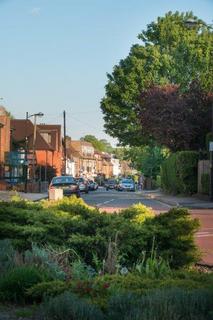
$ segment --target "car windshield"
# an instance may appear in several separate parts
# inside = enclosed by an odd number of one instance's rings
[[[52,183],[52,185],[58,185],[71,184],[75,184],[75,181],[73,177],[63,176],[65,177],[57,177],[53,178]]]
[[[111,184],[115,184],[117,182],[114,180],[108,180],[108,183]]]
[[[125,179],[121,181],[123,182],[122,183],[132,184],[134,182],[130,179]]]

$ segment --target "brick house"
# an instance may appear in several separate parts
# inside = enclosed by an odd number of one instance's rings
[[[10,150],[10,118],[7,112],[4,107],[0,106],[0,178],[3,179],[5,174],[5,153],[9,152]]]
[[[111,155],[107,153],[102,152],[102,173],[104,174],[105,178],[109,178],[113,176],[113,165],[111,161]]]
[[[71,139],[70,145],[70,149],[71,153],[75,154],[77,163],[76,168],[76,176],[84,175],[87,177],[92,177],[95,175],[96,171],[96,160],[94,154],[95,150],[92,144],[88,142],[79,140],[80,141],[72,140]]]
[[[61,134],[61,125],[51,125],[39,124],[36,128],[35,151],[35,167],[51,168],[55,169],[56,175],[61,175],[62,161],[62,157]],[[29,178],[32,178],[32,166],[33,158],[32,160],[33,144],[33,139],[34,125],[30,120],[16,119],[11,120],[12,135],[12,139],[13,151],[18,151],[22,150],[25,154],[26,142],[27,137],[28,160],[29,164]]]

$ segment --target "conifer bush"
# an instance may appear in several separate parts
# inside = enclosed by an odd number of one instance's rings
[[[77,199],[72,197],[52,204],[47,201],[37,204],[21,202],[17,207],[15,202],[9,203],[2,203],[0,207],[0,239],[10,239],[15,247],[20,251],[31,250],[33,242],[40,248],[44,245],[49,245],[53,247],[62,247],[73,251],[87,264],[95,268],[94,259],[94,252],[101,262],[106,258],[108,245],[116,238],[117,256],[119,261],[127,267],[130,267],[140,259],[142,252],[146,252],[148,258],[152,249],[153,238],[155,238],[155,247],[157,255],[169,261],[174,268],[178,268],[196,262],[199,257],[197,249],[194,242],[194,234],[197,230],[199,225],[197,220],[191,218],[186,209],[173,209],[166,213],[158,216],[154,216],[151,210],[142,205],[136,205],[113,215],[101,212],[84,204],[82,199]]]

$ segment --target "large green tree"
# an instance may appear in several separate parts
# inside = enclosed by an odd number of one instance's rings
[[[138,37],[143,43],[133,45],[128,56],[115,66],[112,73],[107,75],[108,81],[105,88],[106,92],[101,102],[101,106],[105,122],[105,128],[107,133],[114,137],[118,138],[121,144],[138,145],[144,144],[149,141],[149,137],[142,135],[141,128],[137,113],[138,101],[141,92],[153,85],[179,84],[182,91],[186,91],[192,80],[198,79],[203,87],[208,91],[212,91],[213,87],[213,61],[212,57],[213,47],[213,34],[205,24],[205,23],[191,13],[173,13],[169,12],[163,17],[159,17],[156,22],[153,22],[147,26],[147,29],[141,32]],[[193,19],[195,23],[193,27],[189,28],[186,23],[189,19]]]
[[[99,151],[111,153],[113,152],[113,148],[109,142],[105,139],[98,139],[93,135],[88,134],[80,139],[91,143],[95,149]]]
[[[164,160],[168,157],[169,153],[168,149],[163,148],[153,145],[148,145],[150,146],[134,147],[126,148],[124,154],[124,158],[130,160],[134,168],[143,173],[145,176],[154,178],[155,179],[160,173],[160,167]]]

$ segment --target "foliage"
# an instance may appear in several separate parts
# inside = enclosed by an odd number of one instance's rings
[[[141,91],[148,89],[152,85],[164,85],[170,83],[180,85],[181,90],[185,91],[193,80],[198,79],[203,87],[208,91],[212,91],[213,75],[212,71],[213,65],[213,61],[211,55],[213,44],[213,33],[204,25],[206,24],[191,13],[168,12],[164,17],[158,17],[155,22],[150,23],[147,27],[138,37],[142,42],[142,44],[136,44],[131,47],[129,55],[120,61],[118,65],[115,65],[112,73],[108,75],[108,81],[105,88],[106,93],[101,102],[101,106],[104,116],[106,132],[112,136],[118,138],[120,143],[124,145],[140,145],[145,144],[150,140],[149,136],[144,137],[141,133],[141,126],[137,111],[138,101]],[[195,20],[195,26],[189,29],[185,22],[189,19]],[[193,120],[197,113],[193,115]]]
[[[197,81],[193,81],[190,85],[189,89],[182,94],[181,89],[178,85],[153,86],[147,90],[144,90],[141,94],[139,111],[142,130],[141,133],[144,136],[148,136],[159,144],[165,146],[173,151],[184,150],[196,150],[200,149],[204,150],[206,146],[206,136],[211,128],[211,123],[208,121],[211,116],[211,100],[207,93],[202,89]]]
[[[23,302],[28,301],[28,297],[26,292],[30,287],[43,281],[48,279],[48,275],[43,271],[42,273],[37,267],[33,266],[23,266],[21,267],[17,267],[11,270],[4,274],[0,279],[0,296],[2,301],[11,302]]]
[[[188,194],[192,194],[197,192],[197,174],[198,154],[197,152],[189,151],[181,151],[183,152],[178,152],[174,154],[171,154],[169,158],[164,161],[162,165],[161,176],[162,186],[165,191],[175,194],[177,193]]]
[[[135,204],[128,208],[122,210],[120,214],[123,217],[137,223],[143,223],[146,219],[155,217],[154,216],[154,213],[152,209],[140,203],[136,204]]]
[[[210,175],[206,173],[204,173],[203,175],[202,173],[201,180],[202,192],[203,194],[207,194],[207,195],[209,194],[210,180]]]
[[[76,260],[72,263],[71,272],[71,276],[73,280],[87,280],[92,278],[96,275],[96,271],[90,266],[86,265],[85,263],[80,260]]]
[[[81,138],[81,140],[86,141],[91,143],[95,149],[99,151],[104,152],[112,153],[113,151],[113,149],[111,145],[107,140],[103,139],[98,140],[95,136],[91,135],[85,135],[85,136]]]
[[[185,265],[189,265],[194,262],[198,261],[200,256],[196,246],[194,242],[194,233],[198,231],[199,225],[199,219],[192,219],[189,212],[185,209],[181,208],[174,208],[165,213],[163,213],[157,216],[152,220],[147,220],[147,228],[150,224],[151,229],[153,229],[153,236],[155,236],[157,249],[157,254],[169,262],[172,268],[179,268]]]
[[[157,289],[168,288],[180,288],[188,290],[199,289],[212,289],[213,283],[213,274],[203,274],[198,272],[184,271],[172,271],[172,270],[163,277],[154,278],[149,275],[140,272],[135,270],[124,275],[119,275],[121,274],[99,276],[94,279],[94,287],[102,287],[107,285],[108,289],[108,292],[114,293],[115,292],[131,292],[140,294],[144,294],[151,290]]]
[[[137,320],[141,319],[148,320],[159,320],[166,319],[175,320],[180,319],[189,320],[193,319],[198,320],[210,320],[212,315],[212,306],[213,292],[205,290],[196,290],[188,292],[184,290],[174,288],[169,290],[157,290],[141,297],[134,294],[117,295],[111,298],[108,310],[109,310],[108,319],[113,320],[128,319]]]
[[[93,319],[99,320],[104,319],[102,312],[95,306],[85,300],[81,299],[69,291],[64,293],[51,299],[42,306],[42,313],[45,317],[45,319],[65,320],[95,320]]]
[[[172,266],[176,268],[195,262],[198,258],[197,251],[193,238],[194,234],[197,230],[198,225],[197,221],[192,219],[187,211],[182,209],[174,209],[165,214],[157,216],[153,216],[151,210],[141,205],[137,205],[113,215],[101,212],[96,209],[91,208],[84,204],[83,200],[72,197],[61,200],[55,203],[51,203],[47,201],[37,204],[21,202],[2,204],[0,208],[0,216],[1,220],[0,229],[1,238],[7,238],[12,240],[15,247],[21,250],[31,249],[32,243],[36,243],[40,248],[45,244],[56,248],[62,246],[69,250],[74,255],[72,259],[79,257],[88,265],[95,266],[94,259],[94,251],[100,261],[106,260],[107,249],[111,240],[117,238],[117,256],[122,258],[122,262],[127,267],[132,266],[140,257],[142,251],[151,252],[153,237],[156,239],[157,253],[161,257],[172,261]]]
[[[61,254],[61,252],[56,252],[58,251],[52,252],[54,251],[47,247],[45,248],[41,248],[34,244],[32,244],[32,249],[30,250],[25,251],[24,256],[25,265],[26,264],[39,266],[41,268],[39,269],[47,270],[53,279],[55,279],[64,280],[66,276],[65,272],[62,269],[57,260],[57,256]]]
[[[153,238],[153,243],[150,258],[149,256],[146,260],[146,256],[145,252],[142,260],[137,262],[135,266],[135,270],[141,274],[143,274],[152,279],[153,278],[157,278],[157,279],[161,278],[165,278],[171,275],[171,269],[168,262],[164,259],[159,256],[157,256],[157,253],[154,247],[155,245],[155,238]]]
[[[5,240],[0,240],[0,272],[1,274],[14,266],[15,252],[15,251],[10,240],[8,239],[3,239]]]
[[[132,163],[134,168],[141,172],[147,177],[151,177],[156,178],[156,177],[160,172],[160,167],[162,163],[168,155],[168,151],[164,148],[161,148],[157,146],[150,145],[150,146],[135,147],[125,148],[124,151],[124,155],[125,159],[131,160],[131,164]]]
[[[31,301],[41,302],[43,300],[48,297],[53,297],[58,295],[62,293],[68,289],[68,284],[65,282],[59,280],[56,280],[52,281],[46,281],[39,283],[36,284],[30,287],[27,291],[27,295]]]

